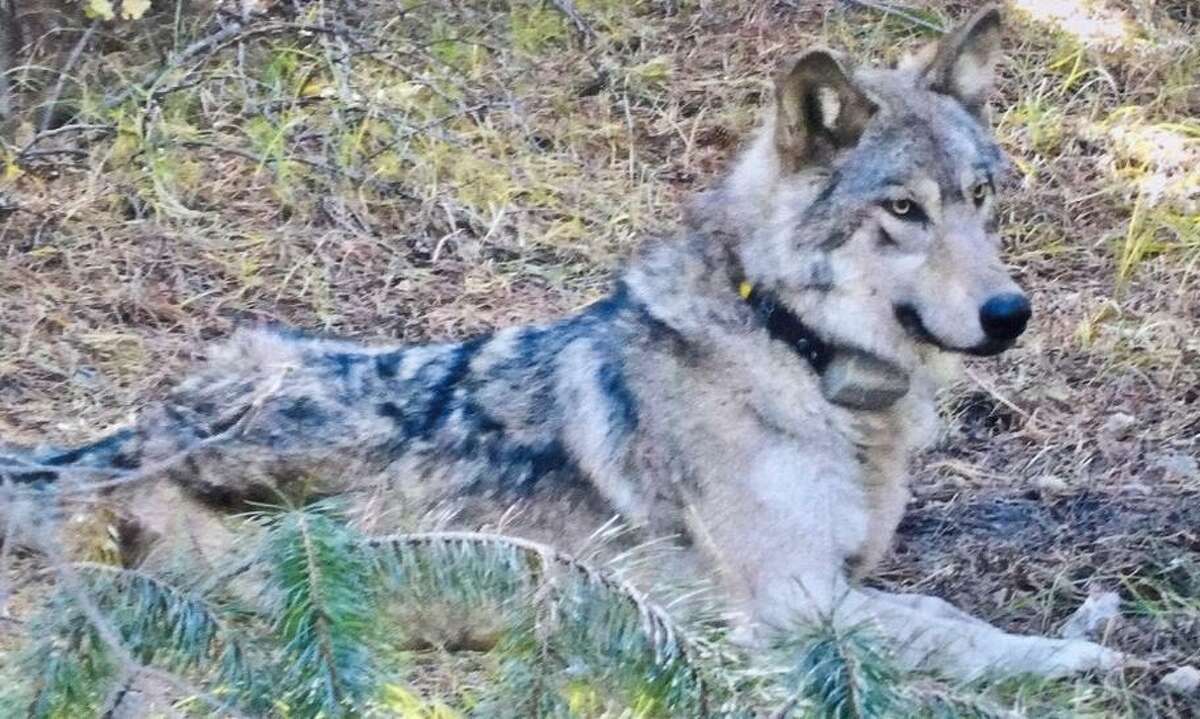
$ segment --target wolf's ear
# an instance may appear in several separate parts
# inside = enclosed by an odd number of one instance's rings
[[[996,65],[1000,59],[1001,15],[996,6],[987,6],[978,11],[965,22],[938,43],[936,53],[926,71],[930,89],[958,99],[968,110],[977,115],[981,114],[994,85]]]
[[[785,63],[776,78],[775,89],[777,108],[775,132],[775,144],[785,171],[792,172],[807,166],[828,163],[836,150],[854,145],[876,109],[875,104],[856,86],[835,57],[828,50],[816,49]]]

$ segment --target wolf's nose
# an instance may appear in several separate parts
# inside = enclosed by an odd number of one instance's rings
[[[1008,293],[990,297],[980,309],[980,319],[982,327],[989,338],[995,340],[1013,340],[1023,332],[1031,315],[1031,305],[1024,295],[1017,293]]]

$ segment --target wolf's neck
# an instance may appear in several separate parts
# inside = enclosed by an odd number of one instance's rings
[[[776,188],[784,177],[778,154],[774,146],[774,122],[773,117],[757,130],[751,142],[721,182],[720,191],[724,196],[725,209],[740,215],[746,215],[744,219],[763,218],[773,211],[772,200]],[[731,218],[740,225],[743,218]]]
[[[654,317],[687,336],[709,337],[714,333],[725,333],[745,325],[749,311],[737,293],[733,282],[735,262],[725,238],[690,231],[672,238],[658,240],[643,246],[625,269],[621,279],[635,298],[647,307]]]

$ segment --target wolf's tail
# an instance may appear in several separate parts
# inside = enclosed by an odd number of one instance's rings
[[[230,438],[233,429],[240,429],[268,380],[283,371],[269,351],[286,346],[274,333],[241,331],[224,344],[213,347],[208,359],[161,401],[144,408],[136,422],[76,447],[22,447],[0,443],[0,486],[15,487],[18,493],[27,494],[30,489],[62,491],[68,486],[81,489],[113,487],[151,475],[179,479],[194,472],[217,440]],[[243,455],[233,462],[223,462],[220,469],[232,475],[238,461],[245,462],[249,444],[262,444],[262,437],[239,436],[231,442],[234,453]]]
[[[82,479],[104,479],[139,468],[141,453],[141,433],[135,428],[122,428],[88,444],[70,449],[55,447],[26,448],[0,445],[0,483],[36,488],[47,488],[65,475]]]
[[[376,472],[408,447],[404,421],[416,421],[430,411],[423,405],[398,418],[398,397],[406,396],[400,351],[261,329],[240,332],[211,350],[206,361],[159,402],[146,408],[135,423],[77,448],[12,449],[0,444],[0,488],[15,486],[18,491],[29,488],[114,487],[148,478],[169,478],[199,498],[218,505],[235,506],[246,500],[278,503],[294,482],[304,492],[340,492],[354,479]],[[454,347],[428,347],[413,364],[453,364]]]

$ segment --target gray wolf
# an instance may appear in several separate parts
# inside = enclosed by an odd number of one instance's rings
[[[680,235],[648,242],[621,273],[610,295],[572,316],[542,325],[507,328],[452,344],[377,347],[274,329],[245,330],[211,352],[207,363],[131,426],[80,447],[6,456],[4,471],[13,482],[33,485],[162,465],[159,488],[210,507],[294,492],[357,493],[392,507],[419,508],[452,505],[460,526],[495,526],[500,512],[517,501],[527,508],[508,530],[571,545],[617,515],[647,537],[677,536],[684,567],[718,576],[723,597],[742,614],[747,641],[759,641],[804,621],[870,625],[905,665],[965,677],[1026,672],[1048,676],[1119,666],[1124,657],[1093,642],[1008,634],[933,597],[878,591],[859,584],[886,552],[909,496],[906,462],[936,426],[934,392],[957,356],[998,354],[1018,340],[1032,310],[1001,262],[995,196],[1007,163],[986,125],[986,103],[999,53],[1000,14],[989,7],[896,69],[857,68],[829,50],[813,49],[782,65],[767,118],[723,179],[693,202]],[[180,511],[150,512],[140,503],[147,487],[128,488],[128,509],[148,530],[169,536]]]

